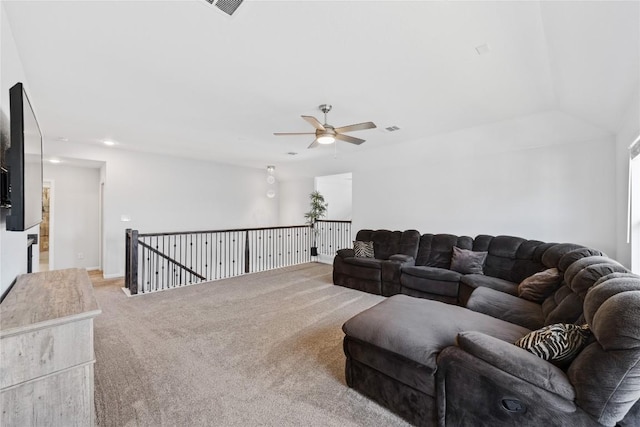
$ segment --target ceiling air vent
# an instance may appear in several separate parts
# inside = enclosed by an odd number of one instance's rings
[[[243,1],[244,0],[218,0],[215,4],[219,9],[231,16],[233,14]],[[206,0],[213,5],[214,0]]]
[[[400,130],[401,129],[397,126],[393,125],[393,126],[386,127],[385,130],[388,132],[392,132]]]

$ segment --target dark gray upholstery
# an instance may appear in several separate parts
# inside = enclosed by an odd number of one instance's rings
[[[416,265],[420,266],[435,267],[449,269],[451,261],[453,246],[471,250],[473,246],[473,238],[465,236],[460,237],[449,234],[423,234],[420,238],[419,248],[416,259]]]
[[[457,344],[460,348],[473,356],[501,369],[507,373],[520,378],[538,387],[549,391],[568,400],[574,400],[575,396],[574,388],[564,372],[556,366],[550,363],[540,363],[539,357],[509,342],[498,339],[480,332],[472,331],[458,334]]]
[[[600,278],[614,272],[628,272],[624,267],[612,259],[600,256],[593,256],[582,258],[571,264],[565,273],[564,278],[565,284],[560,287],[557,291],[546,299],[541,306],[542,312],[545,318],[545,325],[556,323],[573,323],[578,321],[582,315],[584,298],[589,288],[593,286]]]
[[[485,266],[485,275],[499,278],[516,283],[533,274],[544,269],[543,265],[535,261],[533,257],[536,247],[544,243],[536,240],[526,240],[522,238],[510,236],[495,236],[491,241],[487,250],[488,254]]]
[[[576,390],[576,403],[602,425],[613,425],[624,418],[626,414],[640,398],[640,277],[629,275],[619,276],[602,281],[587,293],[584,306],[585,319],[590,326],[596,341],[587,346],[576,358],[566,373]]]
[[[486,251],[488,254],[485,262],[484,275],[466,275],[462,278],[460,283],[459,300],[461,305],[465,305],[469,297],[476,288],[484,286],[512,294],[517,294],[517,285],[525,278],[545,269],[542,259],[543,254],[555,244],[548,244],[535,240],[527,240],[519,237],[509,236],[499,236],[479,235],[474,240],[473,251]]]
[[[478,330],[512,342],[530,331],[527,329],[453,305],[401,295],[396,295],[357,315],[344,324],[343,329],[345,333],[344,350],[347,358],[345,372],[348,385],[393,410],[416,425],[434,426],[435,422],[435,375],[437,355],[442,349],[455,344],[456,334],[465,330]]]
[[[562,272],[565,272],[569,266],[579,259],[588,257],[593,256],[606,256],[603,252],[589,248],[583,247],[581,248],[572,250],[563,254],[556,265],[552,265],[550,268],[555,266],[557,268]]]
[[[562,257],[567,253],[572,252],[576,250],[585,249],[584,247],[576,244],[570,243],[562,243],[554,245],[544,252],[541,259],[542,263],[548,268],[559,268],[559,264]],[[561,269],[562,272],[566,269]],[[590,256],[594,254],[592,254],[585,256]],[[579,256],[576,260],[580,258]]]
[[[544,326],[544,318],[540,304],[489,288],[485,287],[480,287],[474,291],[466,306],[468,309],[494,317],[534,330]]]
[[[441,425],[510,425],[613,426],[617,424],[623,426],[640,425],[640,317],[637,312],[640,305],[640,277],[629,273],[613,273],[600,278],[587,293],[584,303],[585,319],[593,332],[594,340],[573,361],[565,373],[547,362],[514,350],[512,345],[499,343],[495,340],[474,332],[461,334],[458,339],[459,346],[446,348],[439,354],[437,376],[439,420]],[[527,410],[523,413],[508,413],[500,408],[501,400],[506,397],[520,401]]]
[[[471,311],[461,307],[436,301],[414,298],[404,295],[395,295],[371,308],[360,313],[349,320],[343,326],[343,330],[348,336],[402,356],[432,369],[436,369],[436,356],[443,348],[454,344],[458,333],[470,330],[480,331],[500,339],[513,342],[527,334],[530,330],[502,320]]]
[[[453,248],[454,246],[463,249],[471,250],[473,246],[473,238],[466,236],[457,236],[449,234],[425,234],[420,237],[420,242],[415,265],[402,266],[400,279],[401,287],[401,293],[417,297],[431,299],[456,304],[458,299],[459,284],[462,274],[450,270]]]
[[[457,302],[459,285],[459,281],[462,276],[460,273],[445,269],[436,267],[416,266],[407,266],[402,268],[400,281],[401,283],[401,292],[408,295],[437,300],[454,304]]]
[[[461,282],[468,287],[474,290],[480,287],[485,287],[497,290],[498,291],[513,295],[517,295],[517,290],[518,284],[507,280],[486,275],[473,274],[469,275],[466,275],[461,278]]]
[[[417,254],[420,235],[416,230],[399,231],[379,230],[360,230],[355,237],[357,241],[373,241],[375,258],[356,258],[353,249],[339,249],[334,260],[333,276],[334,284],[351,288],[371,293],[389,296],[400,292],[400,268],[405,264],[413,264]],[[404,255],[399,260],[395,255]]]
[[[501,236],[479,235],[474,238],[449,234],[424,234],[420,236],[417,231],[359,230],[355,240],[374,241],[375,258],[368,261],[356,258],[352,249],[338,249],[334,262],[334,283],[340,285],[386,296],[402,293],[411,296],[442,301],[465,306],[476,288],[489,288],[512,295],[518,295],[518,285],[523,279],[548,268],[555,268],[571,278],[582,267],[572,264],[583,259],[601,255],[603,262],[609,260],[602,252],[571,243],[548,243],[511,236]],[[561,318],[552,313],[560,303],[573,307],[579,318],[584,292],[594,281],[580,280],[587,286],[581,291],[577,289],[581,287],[576,281],[576,290],[563,286],[543,302],[543,318],[555,321]],[[462,274],[451,270],[453,247],[468,250],[487,253],[483,274]],[[561,312],[569,313],[564,307]],[[533,318],[541,317],[536,314]]]
[[[564,273],[564,284],[541,305],[483,285],[478,285],[471,295],[466,308],[404,295],[396,295],[350,319],[343,325],[347,384],[389,408],[416,425],[435,426],[511,426],[515,425],[538,426],[640,426],[640,278],[598,251],[571,244],[542,244],[510,238],[500,238],[498,248],[494,247],[494,266],[526,265],[517,255],[519,250],[532,268],[557,268]],[[559,323],[588,323],[593,333],[593,339],[568,367],[566,371],[515,346],[513,342],[532,330],[548,324]],[[441,267],[404,264],[401,279],[403,293],[406,274],[417,281],[411,286],[423,289],[420,296],[433,292],[445,292],[444,284],[453,284],[455,277]],[[474,241],[474,250],[490,249],[495,238],[479,235]],[[514,402],[525,409],[521,412],[504,409]],[[486,283],[496,279],[508,282],[506,272],[502,271],[503,278],[490,277]],[[427,287],[436,283],[435,277],[443,283],[442,288]],[[475,275],[461,275],[460,283]],[[430,259],[424,250],[422,261]],[[443,262],[437,253],[434,260]]]
[[[541,305],[515,296],[506,295],[488,287],[477,288],[467,302],[466,307],[472,310],[484,313],[532,329],[537,329],[545,325],[557,323],[574,323],[580,320],[583,312],[584,299],[588,289],[594,285],[600,278],[614,272],[628,272],[624,267],[612,259],[600,256],[593,256],[579,259],[570,265],[564,276],[564,284],[544,301]],[[557,257],[557,261],[563,258]],[[463,281],[467,278],[463,277]]]

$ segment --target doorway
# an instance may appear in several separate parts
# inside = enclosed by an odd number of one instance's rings
[[[316,191],[320,192],[324,197],[326,203],[328,204],[326,214],[322,222],[319,222],[318,235],[318,247],[319,255],[317,261],[324,263],[332,264],[336,249],[351,247],[352,237],[352,229],[351,225],[352,215],[352,173],[344,173],[342,174],[316,177],[314,185]]]
[[[48,271],[53,269],[52,262],[52,234],[53,230],[52,211],[53,205],[52,201],[53,195],[53,185],[52,181],[43,181],[43,200],[42,221],[39,228],[39,271]]]

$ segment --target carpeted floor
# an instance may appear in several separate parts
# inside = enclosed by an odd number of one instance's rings
[[[346,386],[344,379],[344,361],[341,325],[352,316],[381,301],[382,297],[332,285],[330,265],[312,263],[141,296],[127,297],[120,288],[122,281],[94,281],[95,295],[103,312],[95,321],[95,389],[96,415],[100,426],[407,426],[404,421]]]

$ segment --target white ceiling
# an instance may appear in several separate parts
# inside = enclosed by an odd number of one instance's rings
[[[305,171],[310,175],[333,171],[334,146],[306,150],[313,136],[273,136],[273,132],[304,132],[313,130],[299,115],[313,115],[322,120],[318,104],[333,103],[328,123],[338,126],[372,120],[381,128],[397,124],[402,130],[390,134],[377,129],[352,133],[368,141],[359,147],[339,142],[338,153],[346,156],[517,117],[557,110],[615,134],[622,116],[638,92],[640,61],[640,2],[590,1],[497,1],[245,1],[231,18],[204,0],[167,1],[3,1],[27,77],[28,88],[47,140],[67,138],[72,142],[96,144],[107,138],[117,141],[120,148],[176,154],[256,167],[297,163],[314,164]],[[490,53],[478,56],[475,47],[488,44]]]

